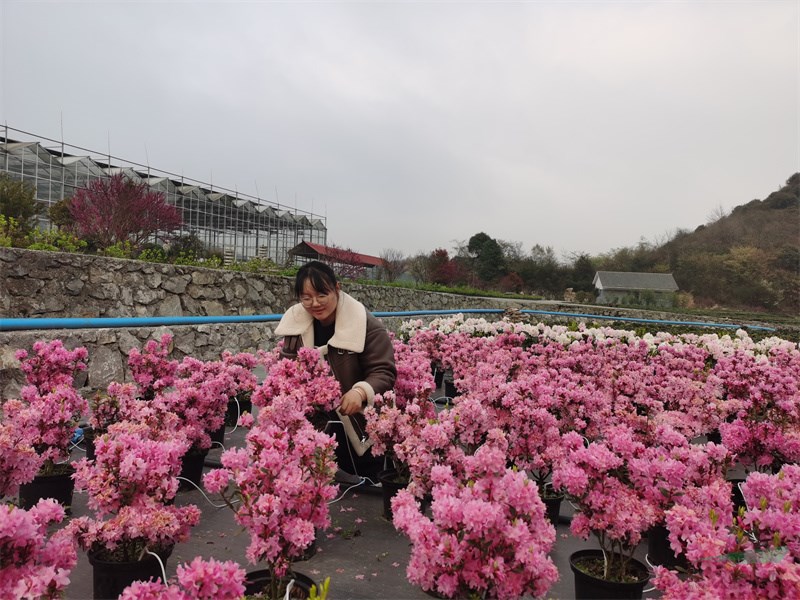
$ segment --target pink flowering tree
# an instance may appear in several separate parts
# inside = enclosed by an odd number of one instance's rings
[[[266,374],[260,385],[256,389],[251,396],[253,405],[263,408],[270,406],[274,401],[283,402],[292,397],[311,423],[320,431],[326,430],[330,412],[337,408],[342,394],[340,385],[333,375],[328,364],[316,348],[300,348],[295,359],[281,358],[279,347],[270,352],[258,351],[258,359]]]
[[[41,598],[52,599],[61,598],[64,590],[70,582],[69,576],[78,561],[73,539],[64,528],[49,534],[49,524],[61,522],[65,515],[64,508],[53,499],[43,499],[27,511],[11,505],[0,505],[0,598]]]
[[[227,351],[223,351],[221,358],[225,369],[227,370],[233,381],[232,394],[228,402],[237,402],[239,406],[237,413],[241,416],[241,403],[245,401],[249,401],[253,392],[258,384],[258,379],[254,372],[255,367],[259,364],[257,357],[253,354],[244,352],[234,354]]]
[[[160,581],[136,581],[123,590],[118,600],[238,600],[244,596],[246,572],[234,561],[219,561],[212,558],[206,560],[196,556],[190,563],[177,565],[176,576],[167,583]]]
[[[409,489],[420,499],[430,492],[432,486],[431,471],[436,465],[450,465],[458,477],[463,475],[462,467],[465,458],[472,455],[484,444],[490,431],[497,429],[494,414],[478,399],[468,394],[460,397],[458,402],[452,408],[439,412],[436,419],[428,419],[405,433],[405,439],[394,445],[394,451],[398,460],[407,465],[410,475]]]
[[[797,542],[800,530],[799,509],[797,490],[800,485],[800,467],[788,464],[776,475],[752,473],[742,487],[748,507],[733,516],[730,483],[715,482],[685,494],[674,507],[665,513],[673,549],[684,552],[693,568],[688,576],[662,567],[656,567],[654,583],[666,600],[710,598],[794,598],[800,596],[800,567]]]
[[[300,348],[295,359],[281,358],[277,349],[270,353],[261,353],[261,363],[267,371],[265,377],[254,393],[252,398],[255,405],[263,408],[269,406],[273,400],[295,397],[298,408],[308,415],[315,411],[328,412],[336,408],[341,397],[341,390],[338,382],[331,372],[328,364],[321,356],[319,350],[311,348]]]
[[[521,472],[506,468],[506,441],[500,430],[494,430],[483,445],[472,455],[464,458],[462,474],[456,474],[450,466],[438,465],[431,468],[431,517],[423,512],[411,491],[401,490],[392,502],[395,526],[410,538],[412,546],[407,572],[408,580],[442,597],[518,598],[526,595],[543,596],[558,577],[558,572],[548,554],[555,540],[555,529],[546,521],[545,510],[534,484]]]
[[[411,477],[407,464],[399,459],[395,451],[395,445],[404,441],[418,430],[427,421],[436,417],[436,412],[430,397],[435,387],[430,368],[429,358],[405,343],[395,338],[393,342],[397,375],[394,389],[383,394],[376,395],[373,406],[365,407],[366,431],[373,444],[371,448],[373,454],[377,456],[384,455],[398,471],[397,480],[407,483]]]
[[[96,457],[94,461],[83,459],[78,462],[75,478],[77,490],[87,491],[89,495],[88,503],[95,515],[73,519],[67,527],[82,549],[105,560],[132,561],[141,560],[147,550],[158,554],[171,549],[174,544],[188,539],[190,528],[199,522],[200,512],[195,505],[177,506],[171,504],[178,486],[177,477],[181,469],[181,457],[188,446],[187,440],[177,431],[154,430],[145,424],[123,421],[110,427],[108,432],[96,440]]]
[[[410,345],[394,337],[392,341],[397,375],[393,391],[395,396],[394,403],[397,407],[402,409],[405,403],[417,399],[429,399],[435,388],[435,384],[430,367],[430,358],[421,352],[417,351]]]
[[[20,368],[25,375],[27,384],[35,387],[39,394],[43,395],[48,393],[58,386],[72,387],[74,379],[78,371],[86,370],[86,361],[88,354],[86,348],[80,347],[73,350],[68,350],[59,339],[50,342],[38,341],[34,343],[31,354],[24,350],[18,350],[15,354],[16,359],[20,362]]]

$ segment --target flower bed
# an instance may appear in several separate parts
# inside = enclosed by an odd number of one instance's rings
[[[755,343],[742,331],[733,336],[664,334],[637,336],[633,332],[604,328],[572,328],[456,318],[407,323],[395,343],[399,384],[366,413],[376,448],[389,454],[408,471],[409,487],[394,500],[394,523],[412,540],[408,579],[443,596],[475,593],[489,597],[544,595],[557,578],[549,556],[554,536],[538,495],[546,482],[565,493],[577,510],[570,526],[575,537],[593,536],[621,565],[608,561],[605,576],[622,569],[648,528],[666,525],[674,551],[687,556],[691,574],[657,568],[655,583],[669,597],[698,596],[725,583],[746,594],[800,595],[797,565],[800,435],[800,352],[797,345],[772,337]],[[312,352],[287,362],[270,353],[172,364],[168,356],[169,338],[133,354],[135,392],[128,383],[110,386],[106,405],[94,404],[96,421],[110,432],[100,436],[96,463],[78,468],[79,488],[91,491],[98,520],[88,531],[88,521],[75,518],[70,528],[85,546],[117,534],[103,529],[120,514],[174,498],[174,471],[173,448],[162,445],[166,434],[176,443],[205,445],[207,432],[199,423],[221,420],[230,397],[250,392],[259,415],[245,448],[230,450],[221,472],[207,478],[208,490],[221,493],[229,482],[250,497],[282,496],[257,479],[266,468],[277,486],[288,473],[279,466],[295,462],[312,472],[311,457],[329,456],[329,442],[309,425],[315,411],[328,409],[337,401],[324,364]],[[65,373],[77,363],[58,351],[53,363],[30,361],[31,390],[6,408],[0,430],[0,464],[9,465],[3,493],[9,494],[35,472],[41,436],[26,446],[6,419],[22,412],[19,403],[44,401],[44,407],[69,406],[68,417],[54,419],[61,431],[87,412],[67,390]],[[450,370],[460,394],[448,407],[436,409],[431,402],[431,364]],[[273,545],[277,524],[261,531],[247,557],[290,568]],[[284,529],[299,554],[315,526],[327,523],[322,512],[312,518],[312,527]],[[735,468],[742,477],[746,508],[734,515],[729,478]],[[139,480],[135,466],[151,459],[172,466],[155,480]],[[242,505],[241,523],[254,529],[269,514],[255,503]],[[326,465],[313,489],[327,502],[333,495],[322,489],[332,469]],[[272,376],[256,386],[251,370],[258,363]],[[121,432],[109,423],[124,418],[140,427]],[[280,512],[289,518],[299,509],[296,497]],[[176,540],[186,537],[191,519],[176,530]],[[719,432],[722,444],[707,443],[704,436]],[[436,562],[432,549],[458,569]],[[300,387],[312,400],[297,404]],[[121,456],[121,448],[131,449],[129,463]],[[66,568],[59,575],[60,586],[69,577]],[[142,540],[142,546],[156,546],[156,540]]]

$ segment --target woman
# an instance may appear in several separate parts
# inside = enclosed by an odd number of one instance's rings
[[[333,424],[338,441],[337,458],[339,469],[336,480],[342,483],[360,483],[359,474],[377,483],[377,474],[383,461],[372,456],[369,450],[371,443],[366,436],[363,408],[372,404],[375,395],[391,390],[397,377],[392,343],[384,326],[359,302],[341,290],[334,271],[323,262],[313,261],[302,266],[296,275],[294,291],[299,303],[290,307],[283,316],[274,333],[284,336],[282,356],[295,358],[300,347],[317,347],[325,357],[342,390],[341,405],[330,418],[335,421],[341,421],[343,425]]]

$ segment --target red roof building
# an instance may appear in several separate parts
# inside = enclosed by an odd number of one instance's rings
[[[338,263],[367,268],[373,268],[383,266],[384,262],[381,258],[369,255],[354,252],[350,250],[339,248],[333,248],[310,242],[302,241],[287,252],[291,256],[299,257],[326,262]]]

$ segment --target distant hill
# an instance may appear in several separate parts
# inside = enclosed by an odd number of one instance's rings
[[[735,208],[729,213],[696,228],[693,232],[681,231],[663,245],[618,250],[597,260],[598,268],[629,271],[672,272],[681,290],[690,293],[695,304],[702,306],[716,305],[734,308],[763,309],[797,314],[800,310],[800,173],[794,173],[785,185],[762,200],[756,199]]]

